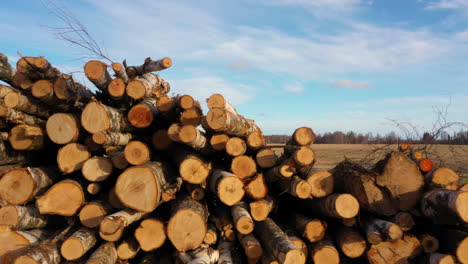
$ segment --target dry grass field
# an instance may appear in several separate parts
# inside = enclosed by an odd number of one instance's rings
[[[312,145],[317,157],[315,167],[323,169],[331,169],[339,162],[346,158],[356,162],[361,162],[364,158],[367,162],[363,164],[371,164],[372,161],[376,161],[384,156],[386,152],[392,149],[397,149],[397,145],[388,146],[382,145],[350,144],[317,144]],[[430,150],[430,154],[429,158],[433,160],[436,166],[444,166],[449,167],[457,171],[464,177],[463,180],[468,183],[468,146],[450,145],[434,145]],[[373,152],[375,154],[368,155]]]

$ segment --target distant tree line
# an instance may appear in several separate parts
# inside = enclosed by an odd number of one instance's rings
[[[451,134],[442,131],[439,136],[435,137],[429,132],[425,132],[420,139],[415,139],[403,138],[393,131],[385,135],[370,133],[363,134],[350,131],[345,133],[341,131],[337,131],[333,132],[327,132],[323,134],[317,134],[316,139],[314,144],[397,144],[401,143],[422,144],[445,144],[464,145],[468,145],[468,131],[455,132]],[[267,143],[285,143],[290,140],[290,135],[268,135],[265,136]]]

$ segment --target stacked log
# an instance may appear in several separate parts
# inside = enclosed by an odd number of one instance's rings
[[[345,160],[329,171],[315,167],[316,157],[313,150],[315,134],[311,128],[301,127],[295,130],[289,142],[279,151],[265,144],[263,133],[254,121],[239,114],[223,95],[216,93],[207,99],[208,112],[204,116],[201,104],[189,95],[168,95],[170,84],[154,72],[169,68],[173,62],[168,58],[157,60],[148,59],[140,66],[127,66],[125,62],[108,64],[95,60],[86,63],[84,70],[87,77],[97,89],[96,93],[75,81],[71,75],[63,74],[42,57],[21,57],[15,67],[9,64],[6,55],[0,56],[0,103],[0,263],[224,263],[408,263],[468,263],[468,191],[460,183],[459,175],[449,168],[436,168],[430,160],[406,145],[400,146],[400,151],[390,153],[369,169]]]

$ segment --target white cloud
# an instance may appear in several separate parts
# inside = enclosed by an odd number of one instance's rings
[[[426,7],[426,9],[431,10],[449,9],[462,10],[468,11],[468,0],[441,0],[437,1],[434,1],[429,3]]]
[[[324,18],[336,20],[340,20],[344,19],[343,14],[349,14],[357,10],[365,2],[362,0],[260,0],[261,3],[268,5],[273,5],[293,7],[298,7],[303,8],[313,15],[318,18]]]
[[[243,71],[249,69],[250,67],[250,63],[246,60],[237,60],[228,65],[229,68],[235,70],[239,71]]]
[[[171,87],[172,91],[181,94],[189,94],[201,102],[204,102],[210,95],[217,93],[222,93],[228,101],[234,105],[237,105],[245,103],[249,101],[253,98],[255,92],[255,88],[249,86],[236,83],[231,83],[219,77],[201,77],[197,78],[175,80],[171,81]]]
[[[369,89],[369,86],[365,83],[349,80],[343,79],[345,80],[341,80],[330,83],[328,86],[334,88],[345,88],[359,90],[365,90]]]
[[[301,95],[303,93],[304,89],[303,85],[299,83],[289,83],[285,85],[283,89],[285,92],[294,94],[295,95]]]

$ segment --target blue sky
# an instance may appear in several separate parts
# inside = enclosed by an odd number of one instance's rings
[[[160,74],[171,83],[173,93],[188,93],[203,101],[211,94],[218,92],[224,94],[244,116],[255,119],[266,133],[291,133],[295,127],[306,125],[321,133],[335,130],[384,133],[398,129],[387,119],[395,119],[413,122],[421,131],[431,128],[434,117],[434,108],[449,105],[448,120],[468,123],[468,0],[239,0],[235,1],[203,0],[196,1],[174,0],[133,1],[117,0],[77,0],[63,2],[88,29],[114,62],[126,59],[129,64],[141,64],[146,57],[159,58],[167,56],[173,58],[174,66]],[[0,51],[8,55],[12,61],[18,60],[17,50],[24,55],[43,55],[64,72],[74,72],[78,79],[89,84],[82,75],[83,50],[55,38],[49,30],[41,25],[62,26],[61,21],[50,14],[41,1],[16,0],[0,8],[0,33]]]

